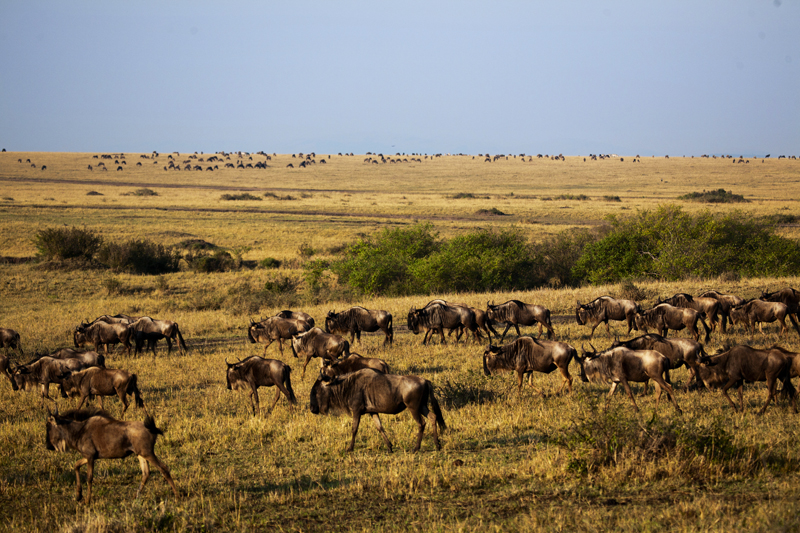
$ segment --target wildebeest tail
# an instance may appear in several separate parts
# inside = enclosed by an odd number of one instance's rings
[[[163,435],[164,433],[162,430],[156,427],[153,417],[151,415],[147,415],[144,421],[144,426],[151,434],[156,435]]]
[[[394,333],[393,328],[393,321],[392,316],[390,313],[388,316],[388,322],[387,326],[388,336],[390,344],[393,344],[393,337]]]
[[[97,362],[97,366],[101,368],[106,368],[105,360],[105,356],[103,355],[98,353]]]
[[[432,410],[435,414],[437,423],[440,429],[445,430],[447,429],[439,404],[435,396],[433,387],[429,382],[428,387],[429,389],[428,394],[431,405]]]
[[[138,378],[136,374],[132,374],[127,386],[126,392],[133,395],[136,403],[137,407],[142,408],[144,407],[144,403],[139,389],[138,388]]]
[[[788,316],[793,325],[799,336],[800,334],[800,327],[798,323],[793,314],[789,313]]]
[[[343,342],[343,353],[345,357],[349,357],[350,353],[350,345],[349,341],[345,340]]]
[[[287,364],[283,371],[283,383],[285,387],[289,394],[287,399],[293,404],[297,404],[296,398],[292,388],[290,374],[291,376],[291,369]]]
[[[188,350],[185,342],[183,338],[177,323],[175,325],[177,337],[181,347],[184,351]]]

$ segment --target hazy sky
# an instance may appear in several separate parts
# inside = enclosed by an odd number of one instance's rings
[[[72,1],[0,0],[0,147],[15,151],[213,151],[444,153],[614,153],[630,155],[800,154],[800,0],[737,1],[540,1],[533,2],[341,1]]]

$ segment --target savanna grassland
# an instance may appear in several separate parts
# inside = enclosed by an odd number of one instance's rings
[[[404,329],[408,309],[439,297],[480,307],[512,298],[549,307],[558,339],[578,347],[588,342],[588,329],[574,323],[574,302],[631,289],[618,285],[388,298],[335,292],[308,295],[301,278],[304,260],[332,257],[347,243],[380,230],[428,220],[443,238],[482,228],[520,227],[532,243],[568,229],[601,226],[609,215],[623,216],[671,203],[691,213],[736,211],[748,215],[800,215],[800,164],[797,160],[751,159],[749,163],[693,157],[589,160],[510,157],[486,164],[483,157],[445,155],[414,162],[371,164],[362,156],[316,155],[316,164],[301,169],[292,154],[271,156],[266,169],[224,169],[225,160],[208,163],[209,154],[124,154],[125,165],[88,154],[0,152],[0,326],[19,331],[26,357],[9,354],[16,365],[35,353],[72,345],[71,332],[80,321],[106,313],[144,314],[178,321],[190,348],[186,355],[168,354],[162,342],[157,357],[112,354],[107,365],[137,373],[145,402],[165,435],[157,440],[156,453],[170,468],[183,497],[176,501],[160,473],[154,471],[139,500],[132,500],[141,475],[134,459],[98,461],[90,506],[74,502],[76,453],[58,454],[44,449],[45,406],[35,392],[13,392],[7,381],[0,381],[0,495],[2,528],[15,531],[278,530],[587,530],[797,530],[800,526],[796,505],[800,492],[799,418],[784,400],[755,416],[767,395],[763,383],[745,386],[745,413],[733,411],[719,392],[686,392],[686,369],[671,372],[683,416],[665,401],[655,410],[655,396],[634,384],[640,415],[621,392],[606,403],[607,386],[574,381],[572,394],[554,395],[561,382],[557,373],[532,377],[543,396],[526,387],[518,393],[513,375],[483,376],[481,361],[484,345],[465,342],[427,345]],[[385,359],[395,373],[421,375],[434,383],[448,428],[436,453],[427,431],[419,454],[410,454],[416,427],[408,414],[381,417],[396,452],[389,455],[370,421],[364,418],[353,454],[344,453],[350,432],[350,418],[314,416],[307,407],[318,361],[312,362],[304,379],[288,347],[269,346],[266,355],[291,364],[293,388],[300,402],[292,411],[283,397],[273,411],[252,418],[245,393],[225,389],[225,362],[264,352],[244,340],[250,317],[269,316],[286,307],[305,310],[322,323],[326,312],[355,304],[391,311],[396,331],[394,347],[382,349],[383,334],[365,335],[355,352]],[[64,269],[35,262],[34,236],[41,230],[65,225],[89,228],[110,242],[142,237],[169,246],[189,240],[204,240],[232,252],[241,268],[201,275],[188,269],[158,276],[141,276],[96,269]],[[800,278],[726,278],[677,281],[634,280],[641,304],[649,306],[657,297],[712,288],[746,297],[800,283]],[[707,352],[738,343],[800,351],[800,339],[793,329],[783,339],[773,323],[751,336],[742,330],[713,334]],[[255,308],[248,293],[285,276],[300,279],[295,296]],[[680,195],[719,188],[745,196],[746,204],[714,204],[677,200]],[[212,171],[164,170],[171,155],[176,163],[220,167]],[[600,350],[612,342],[601,326],[592,344]],[[245,164],[266,161],[263,155],[230,156]],[[800,238],[791,222],[777,228],[782,236]],[[108,399],[105,406],[116,416],[122,411],[118,400]],[[270,404],[274,389],[261,389],[262,406]],[[258,266],[267,257],[282,262],[278,269]],[[224,195],[250,194],[255,200],[223,200]],[[125,418],[142,419],[143,411],[132,407]],[[58,398],[62,412],[75,403]],[[626,334],[617,323],[611,333]]]

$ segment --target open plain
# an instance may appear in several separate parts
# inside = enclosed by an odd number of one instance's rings
[[[607,385],[581,383],[577,363],[572,362],[573,393],[557,396],[558,374],[533,374],[541,395],[526,386],[518,393],[512,374],[484,376],[481,359],[486,344],[448,342],[427,346],[405,329],[407,311],[437,297],[481,307],[513,298],[546,306],[553,312],[556,337],[579,349],[588,342],[588,329],[574,323],[575,304],[606,294],[619,296],[621,286],[564,287],[499,293],[440,294],[411,297],[308,295],[301,284],[294,300],[253,310],[247,293],[283,275],[301,280],[304,260],[330,257],[362,235],[427,220],[443,238],[481,228],[520,227],[532,243],[566,230],[603,225],[609,215],[623,216],[671,203],[691,212],[736,210],[753,215],[788,215],[778,233],[797,240],[800,233],[793,217],[800,215],[800,161],[789,159],[615,156],[604,159],[506,156],[489,163],[477,155],[390,155],[313,154],[314,163],[298,169],[306,154],[153,154],[37,153],[2,152],[0,162],[0,326],[19,331],[26,356],[9,355],[17,365],[36,353],[72,345],[72,332],[78,323],[108,312],[148,315],[177,321],[189,345],[188,353],[127,356],[120,350],[109,356],[107,365],[136,373],[148,409],[164,432],[155,451],[170,468],[182,496],[176,500],[162,476],[154,472],[138,500],[133,499],[141,475],[135,459],[98,461],[92,505],[74,502],[76,452],[52,453],[43,446],[46,409],[55,407],[32,392],[14,392],[5,380],[0,382],[0,525],[14,531],[286,530],[483,531],[488,530],[706,530],[791,531],[800,528],[796,502],[800,494],[799,418],[784,400],[755,416],[767,395],[763,383],[746,385],[744,413],[733,411],[719,392],[683,391],[689,377],[685,367],[671,372],[682,416],[664,401],[655,413],[655,395],[633,384],[641,412],[637,415],[621,391],[606,404]],[[441,452],[435,451],[427,430],[420,453],[410,454],[416,427],[408,414],[381,417],[396,452],[388,454],[377,431],[364,419],[353,454],[344,452],[350,433],[350,417],[316,416],[307,408],[318,359],[301,380],[299,360],[271,345],[266,355],[289,363],[299,405],[291,410],[283,397],[273,411],[253,418],[245,393],[225,389],[225,362],[263,353],[263,346],[246,343],[246,328],[251,318],[271,316],[285,307],[304,310],[322,323],[327,312],[357,304],[393,313],[396,333],[394,345],[384,350],[382,334],[365,335],[353,351],[385,360],[394,373],[419,375],[433,382],[447,424]],[[228,272],[200,274],[187,270],[158,276],[139,276],[99,270],[47,270],[35,261],[34,235],[43,229],[62,225],[90,228],[110,241],[144,238],[169,246],[197,238],[231,251],[243,267]],[[748,298],[800,283],[800,277],[773,279],[724,278],[680,281],[634,280],[647,307],[660,296],[714,289]],[[781,339],[774,324],[750,336],[740,329],[712,335],[708,354],[732,343],[800,351],[797,331]],[[679,195],[722,188],[744,196],[747,204],[708,204],[678,200]],[[603,350],[613,341],[601,326],[591,343]],[[106,399],[107,410],[118,417],[122,409],[117,399]],[[267,257],[283,263],[278,270],[258,266]],[[143,420],[143,410],[130,408],[126,420]],[[225,195],[250,194],[255,200],[224,200]],[[56,402],[62,412],[75,404],[60,397]],[[275,391],[261,388],[262,407]],[[625,335],[620,323],[611,332]]]

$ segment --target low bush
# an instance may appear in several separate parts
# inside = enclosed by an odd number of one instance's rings
[[[694,192],[679,196],[678,199],[711,203],[735,203],[750,202],[741,195],[734,194],[730,191],[726,191],[721,188],[713,191]]]
[[[106,243],[98,252],[98,260],[112,270],[136,274],[160,274],[178,271],[180,257],[177,252],[161,244],[142,239],[133,239],[124,243]]]
[[[158,193],[148,188],[141,188],[134,191],[120,194],[123,196],[132,196],[145,197],[158,196]]]
[[[494,207],[490,208],[492,209],[481,209],[476,212],[476,214],[480,215],[497,216],[508,216],[508,214],[503,212],[500,210]]]
[[[241,193],[239,194],[225,194],[221,195],[220,199],[229,201],[252,200],[261,201],[262,198],[248,193]]]
[[[40,230],[36,233],[33,239],[33,243],[42,257],[48,260],[61,260],[75,258],[80,258],[86,260],[91,260],[101,247],[103,240],[98,233],[84,228],[68,227],[57,227]]]
[[[268,257],[259,262],[259,266],[266,269],[275,269],[280,267],[282,263],[281,261],[271,257]]]

